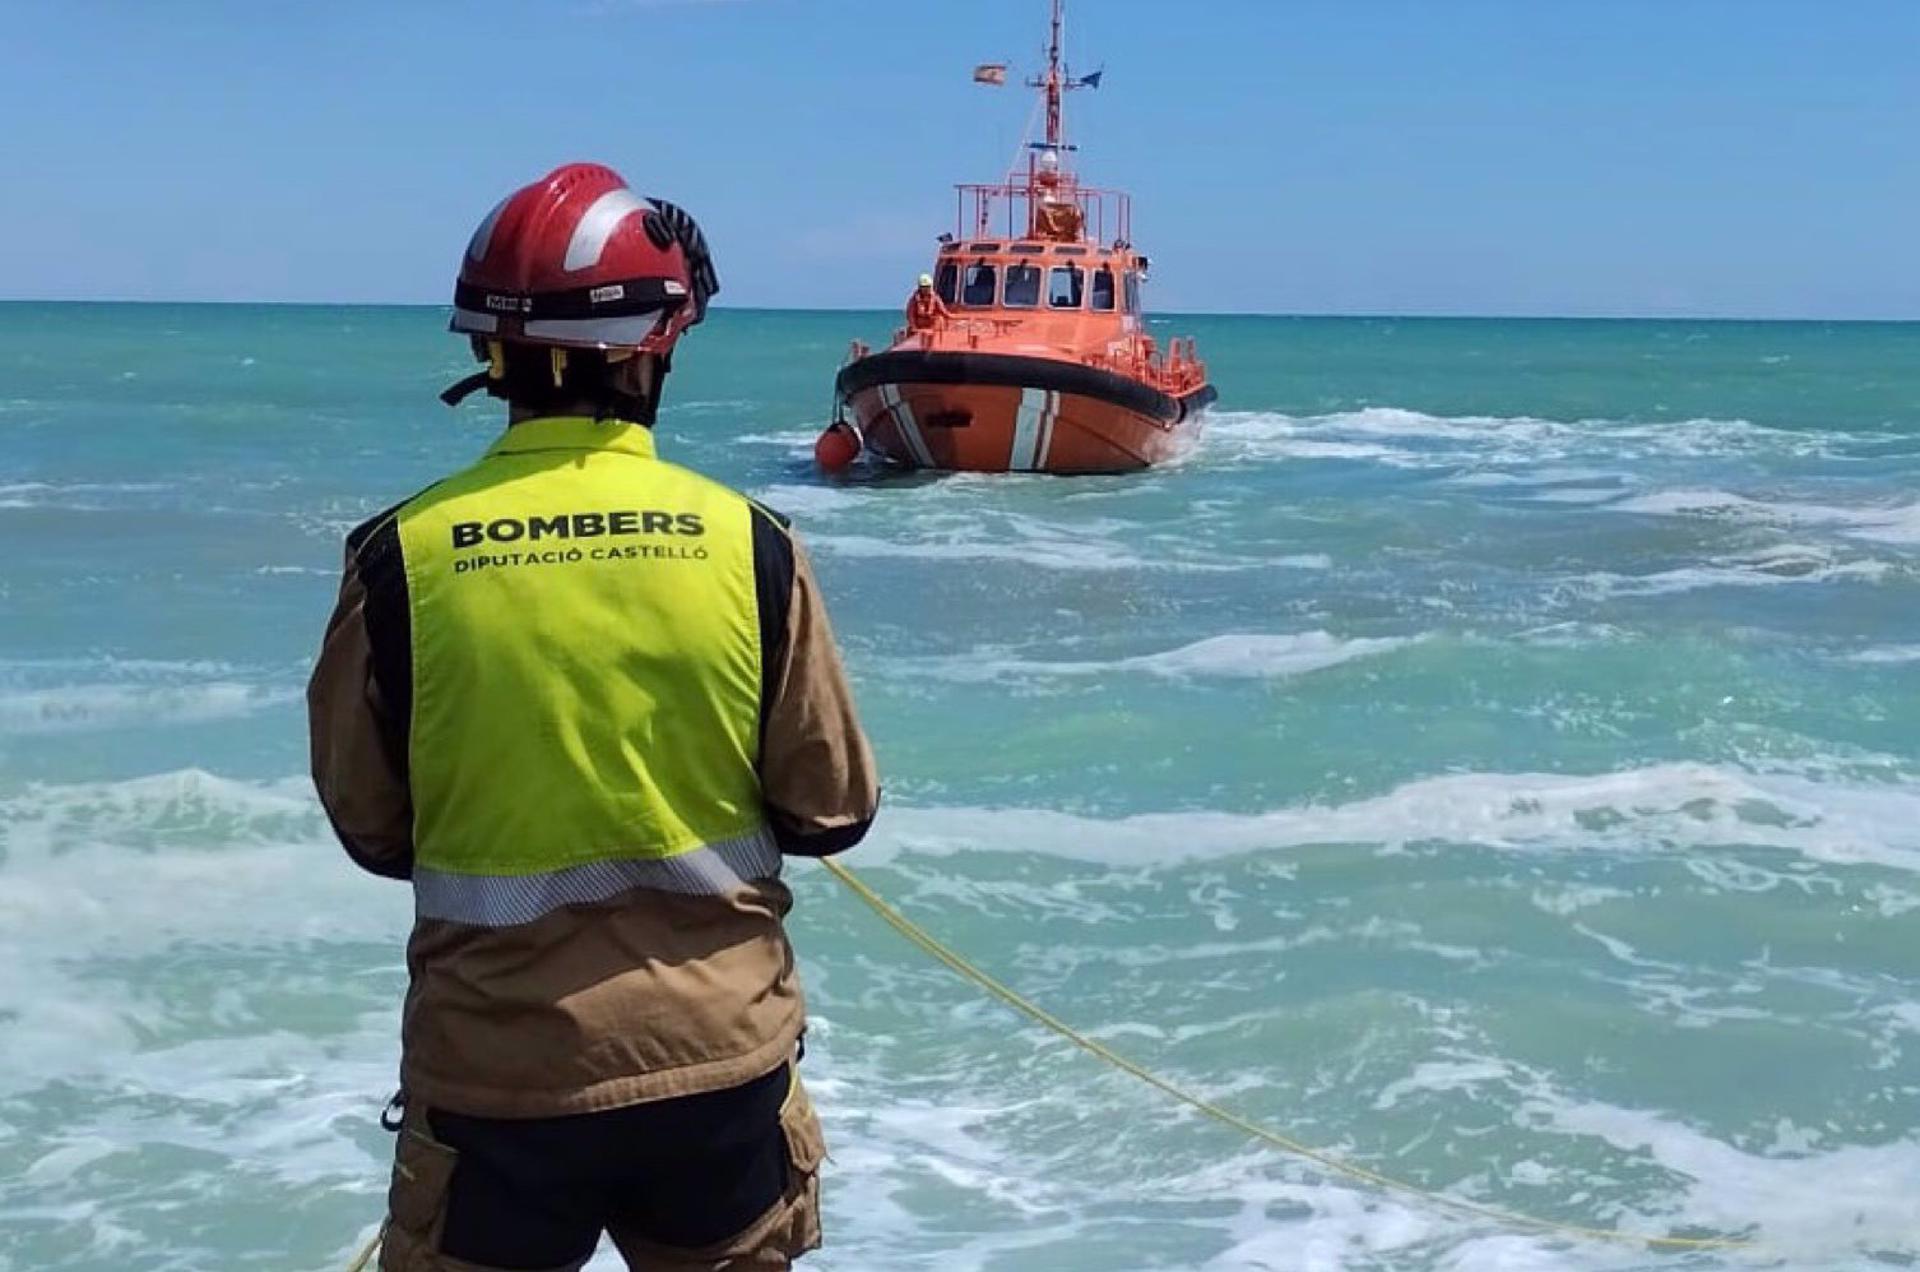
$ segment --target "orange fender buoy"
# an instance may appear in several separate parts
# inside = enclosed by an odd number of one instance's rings
[[[856,429],[845,420],[836,420],[821,433],[815,442],[814,455],[817,465],[827,473],[837,473],[844,470],[857,459],[862,449],[862,441]]]

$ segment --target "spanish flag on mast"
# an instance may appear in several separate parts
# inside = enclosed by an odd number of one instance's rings
[[[975,67],[972,76],[974,82],[993,85],[1005,85],[1008,68],[1006,64],[980,64]]]

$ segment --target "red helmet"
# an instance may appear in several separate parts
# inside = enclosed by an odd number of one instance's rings
[[[483,339],[564,347],[668,354],[683,331],[701,320],[718,283],[705,241],[694,219],[673,205],[637,196],[618,173],[598,164],[572,163],[506,197],[480,224],[465,253],[456,288],[451,329]]]

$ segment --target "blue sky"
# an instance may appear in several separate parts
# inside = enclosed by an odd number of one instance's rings
[[[0,297],[442,302],[470,227],[503,192],[570,158],[595,158],[696,212],[717,247],[726,304],[886,306],[898,301],[953,215],[952,182],[992,177],[1012,154],[1029,107],[1025,90],[971,85],[976,61],[1036,62],[1044,28],[1044,0],[574,0],[313,4],[0,0]],[[1920,0],[1074,0],[1069,50],[1079,68],[1106,67],[1104,88],[1072,99],[1085,178],[1135,193],[1135,237],[1157,261],[1149,303],[1166,311],[1920,317]]]

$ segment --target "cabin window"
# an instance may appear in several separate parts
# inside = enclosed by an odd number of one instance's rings
[[[1014,254],[1031,255],[1037,255],[1045,252],[1044,244],[1018,243],[1010,246],[1009,251]]]
[[[1115,307],[1115,281],[1112,269],[1103,265],[1093,272],[1091,306],[1094,311],[1112,311]]]
[[[990,253],[1000,250],[1000,244],[993,242],[976,242],[968,245],[968,251]]]
[[[958,267],[954,261],[944,261],[939,266],[936,276],[936,291],[941,300],[948,304],[956,303]]]
[[[1130,271],[1125,276],[1125,309],[1127,313],[1136,314],[1140,312],[1141,304],[1140,300],[1139,277],[1138,272]]]
[[[993,301],[993,286],[1000,272],[984,261],[976,261],[967,267],[967,278],[960,290],[960,303],[964,305],[991,305]]]
[[[1084,282],[1084,271],[1076,266],[1055,266],[1051,271],[1048,304],[1051,309],[1078,309],[1082,306]]]
[[[1004,303],[1008,307],[1035,307],[1039,301],[1042,270],[1036,265],[1016,264],[1007,266]]]

